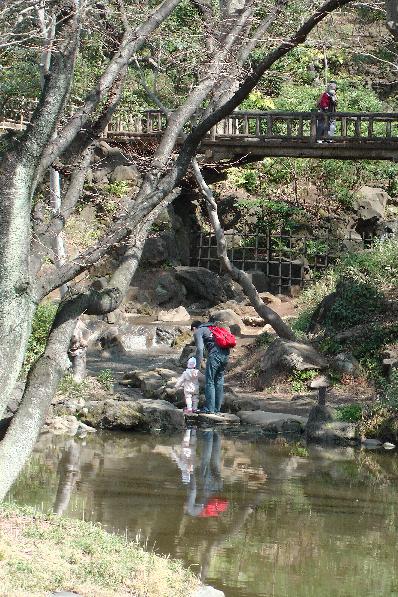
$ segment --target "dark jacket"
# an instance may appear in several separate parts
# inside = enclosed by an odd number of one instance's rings
[[[208,324],[203,324],[196,329],[194,333],[194,339],[196,347],[196,366],[199,370],[203,357],[204,348],[206,348],[208,354],[217,349],[217,347],[213,339],[213,335],[209,329],[209,326],[213,326],[215,323],[206,323]]]

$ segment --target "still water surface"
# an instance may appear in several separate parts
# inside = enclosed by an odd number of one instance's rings
[[[222,436],[216,429],[169,436],[100,433],[83,441],[46,435],[41,437],[33,457],[10,493],[10,497],[21,504],[28,504],[69,516],[102,522],[108,529],[134,537],[138,534],[148,548],[180,558],[206,582],[224,591],[227,597],[385,597],[398,596],[397,548],[398,498],[398,457],[393,454],[315,447],[310,447],[307,455],[296,456],[296,450],[279,442],[252,443]]]

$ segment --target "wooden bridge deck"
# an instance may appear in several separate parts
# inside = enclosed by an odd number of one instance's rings
[[[237,111],[218,123],[201,143],[200,152],[206,159],[214,161],[235,160],[255,161],[267,157],[306,157],[324,159],[331,158],[345,160],[360,159],[398,161],[398,113],[337,112],[332,114],[322,114],[317,112]],[[137,144],[144,148],[151,148],[157,144],[167,124],[165,116],[158,110],[149,110],[140,114],[125,118],[118,118],[111,122],[104,134],[107,139],[123,143]],[[8,117],[0,117],[0,130],[23,130],[30,121],[30,114],[8,114]],[[321,118],[327,131],[331,122],[335,128],[335,133],[331,139],[320,139],[317,135],[317,127]],[[191,123],[185,129],[186,134],[195,123]]]

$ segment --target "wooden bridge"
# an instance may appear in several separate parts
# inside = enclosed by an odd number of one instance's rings
[[[213,128],[202,142],[200,152],[205,158],[216,162],[224,159],[233,160],[255,161],[267,157],[306,157],[317,158],[387,160],[398,161],[398,113],[338,112],[331,114],[325,114],[314,111],[307,112],[249,111],[236,111],[221,121]],[[148,110],[139,114],[123,118],[119,117],[109,124],[104,134],[111,142],[139,144],[142,148],[151,147],[157,144],[167,124],[166,118],[159,110]],[[0,116],[0,129],[24,130],[30,119],[30,113]],[[332,139],[321,139],[317,137],[317,127],[320,118],[324,120],[324,129],[328,130],[331,120],[336,130]],[[187,134],[194,122],[184,127]]]
[[[398,113],[337,112],[332,114],[325,114],[317,112],[236,111],[216,125],[202,142],[201,151],[206,158],[218,161],[225,159],[254,161],[267,157],[300,157],[345,159],[398,160]],[[125,119],[119,118],[110,123],[105,135],[112,139],[127,142],[139,141],[145,143],[158,140],[167,125],[166,117],[160,111],[149,110],[142,114]],[[335,128],[335,133],[332,139],[318,139],[317,134],[317,127],[320,117],[324,122],[324,130],[328,130],[331,120]],[[184,132],[189,132],[191,124]]]

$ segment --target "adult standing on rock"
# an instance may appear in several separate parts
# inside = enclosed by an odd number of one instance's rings
[[[206,348],[207,354],[207,360],[205,374],[205,407],[201,412],[209,414],[219,413],[223,402],[224,392],[224,373],[228,361],[230,348],[221,348],[216,342],[212,329],[216,327],[216,323],[203,323],[197,320],[192,322],[191,327],[193,334],[196,347],[196,359],[197,367],[199,370],[203,359],[204,348]]]

